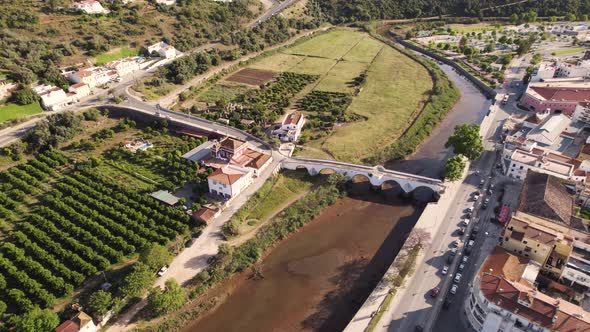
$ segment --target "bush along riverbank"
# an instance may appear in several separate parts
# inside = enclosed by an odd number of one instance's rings
[[[427,69],[431,76],[434,83],[429,99],[421,111],[398,140],[394,143],[386,147],[378,153],[364,160],[364,163],[373,165],[384,163],[385,161],[402,159],[414,153],[423,140],[428,137],[436,125],[445,118],[446,114],[450,111],[461,96],[459,91],[454,84],[435,63],[417,55],[412,52],[400,47],[384,34],[388,30],[382,26],[377,26],[375,22],[364,27],[372,36],[401,52],[419,63]]]
[[[199,297],[214,286],[228,279],[236,273],[243,272],[252,267],[255,276],[257,272],[256,265],[273,247],[312,220],[326,207],[334,203],[345,194],[344,185],[346,181],[341,174],[336,173],[329,176],[326,181],[308,194],[284,210],[276,220],[261,228],[255,237],[236,247],[225,244],[220,246],[216,259],[209,267],[194,277],[188,284],[189,304],[194,301],[200,301]],[[200,303],[168,315],[165,319],[151,326],[137,328],[135,331],[176,331],[184,327],[187,322],[195,319],[203,313],[214,307],[216,303],[215,299],[202,299]]]

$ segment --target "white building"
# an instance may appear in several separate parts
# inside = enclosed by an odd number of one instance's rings
[[[91,316],[82,311],[77,314],[71,319],[65,321],[57,327],[55,328],[55,332],[69,332],[73,331],[86,332],[94,332],[99,330],[99,327],[95,325]]]
[[[116,71],[110,70],[100,67],[86,67],[79,70],[68,75],[67,78],[74,83],[83,83],[87,84],[91,88],[105,84],[111,80],[117,77]]]
[[[150,55],[155,52],[159,54],[160,56],[165,58],[168,59],[175,58],[178,54],[177,50],[173,47],[162,41],[147,47],[148,52]]]
[[[88,14],[108,14],[110,11],[104,8],[99,1],[95,0],[83,0],[79,1],[76,1],[73,6],[73,9],[77,11],[84,12]]]
[[[272,131],[272,135],[278,137],[282,141],[289,142],[293,142],[297,141],[301,133],[301,131],[305,123],[305,116],[300,112],[296,111],[289,114],[285,117],[281,123],[279,128]]]
[[[581,77],[590,77],[590,60],[581,60],[575,63],[561,62],[557,63],[557,75],[560,77],[574,78]]]
[[[118,60],[107,63],[106,66],[108,68],[115,71],[119,76],[124,76],[129,74],[140,69],[140,64],[134,59],[129,57],[127,58]]]
[[[561,299],[549,296],[537,290],[535,286],[535,282],[541,266],[525,257],[516,256],[497,246],[491,255],[486,258],[472,284],[469,296],[465,299],[464,308],[469,322],[474,331],[497,332],[513,332],[536,331],[542,332],[555,331],[586,331],[590,329],[590,315],[581,307]]]
[[[91,90],[88,84],[82,83],[78,83],[71,85],[68,90],[68,91],[76,94],[77,98],[82,98],[90,95],[91,94]]]
[[[37,93],[41,100],[41,104],[46,110],[53,111],[59,110],[78,101],[76,94],[71,92],[67,93],[61,88],[49,85],[39,85],[32,88]]]
[[[572,116],[572,119],[577,122],[580,122],[588,124],[590,123],[590,101],[588,102],[582,102],[577,105]]]
[[[504,132],[509,134],[505,137],[502,155],[503,161],[502,165],[505,174],[516,179],[523,180],[529,170],[552,175],[563,179],[576,180],[576,171],[580,165],[578,161],[558,151],[577,135],[579,129],[570,126],[572,122],[567,116],[560,114],[536,113],[525,120],[513,119],[508,119],[504,125]]]
[[[167,6],[176,4],[176,0],[156,0],[157,5],[158,4],[165,5]]]
[[[221,196],[227,199],[230,199],[238,195],[249,185],[253,182],[253,171],[250,169],[233,165],[227,165],[217,169],[208,176],[208,184],[210,193],[217,196]]]
[[[557,68],[553,62],[542,62],[535,68],[531,76],[531,82],[538,82],[543,80],[550,79],[554,78],[557,72]]]

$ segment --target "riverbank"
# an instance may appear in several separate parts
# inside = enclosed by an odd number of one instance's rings
[[[256,274],[252,272],[242,273],[220,287],[223,291],[217,290],[217,297],[226,299],[219,306],[181,331],[285,331],[306,330],[335,331],[343,329],[358,309],[396,255],[422,210],[385,192],[373,192],[366,183],[349,186],[350,196],[342,197],[332,205],[323,209],[322,213],[299,231],[283,241],[259,263]]]

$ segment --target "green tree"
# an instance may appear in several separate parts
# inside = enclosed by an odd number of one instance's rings
[[[91,313],[93,317],[103,317],[110,309],[113,301],[110,293],[103,290],[100,290],[93,293],[90,297],[88,301],[88,309],[90,313]]]
[[[454,132],[449,138],[444,147],[453,147],[455,153],[465,155],[468,159],[473,160],[479,158],[484,149],[482,139],[479,133],[480,126],[475,124],[463,124],[455,127]]]
[[[132,271],[124,278],[122,287],[121,288],[121,292],[126,296],[132,297],[136,297],[141,296],[146,289],[152,285],[155,280],[155,275],[153,270],[147,265],[141,262],[137,262],[133,267]]]
[[[465,162],[460,154],[448,159],[445,166],[444,175],[444,179],[451,181],[455,181],[460,179],[463,173],[465,166]]]
[[[148,296],[148,309],[156,315],[161,315],[180,309],[186,301],[186,293],[184,289],[178,285],[175,279],[168,279],[165,284],[165,288],[163,291],[160,287],[156,287],[151,290]]]
[[[163,246],[156,243],[142,251],[140,255],[139,261],[143,263],[153,270],[158,269],[165,265],[169,264],[172,256],[166,247]]]
[[[464,36],[460,39],[459,43],[459,47],[461,50],[465,48],[468,42],[468,38],[465,36]]]
[[[13,315],[9,321],[9,324],[14,327],[14,331],[25,332],[52,332],[59,324],[59,319],[56,313],[46,309],[42,310],[38,308],[34,308],[33,310],[21,315]]]
[[[6,303],[0,300],[0,316],[2,316],[5,312],[7,308],[7,307]]]
[[[567,15],[566,13],[565,20],[568,21],[576,21],[576,15],[573,13],[568,13]]]
[[[20,89],[14,93],[13,99],[15,103],[16,103],[20,105],[26,105],[31,104],[37,101],[37,96],[35,92],[27,85],[22,85]]]
[[[510,16],[510,20],[511,24],[518,24],[519,20],[520,20],[518,14],[514,13]]]

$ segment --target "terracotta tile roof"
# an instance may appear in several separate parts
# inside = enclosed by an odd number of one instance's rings
[[[73,88],[79,88],[87,85],[88,84],[84,83],[80,82],[82,83],[77,83],[70,86]]]
[[[520,196],[517,210],[532,215],[568,225],[570,225],[574,204],[574,198],[567,190],[564,185],[564,181],[556,177],[541,173],[528,171]]]
[[[225,184],[231,185],[238,181],[243,175],[244,174],[235,174],[225,173],[223,169],[219,168],[209,175],[208,178]]]
[[[297,111],[294,111],[287,116],[284,123],[285,125],[296,124],[299,122],[302,117],[302,113]]]
[[[579,101],[590,100],[590,89],[577,88],[555,87],[531,87],[532,91],[533,90],[546,100],[551,100],[569,102],[575,102]]]
[[[82,77],[88,77],[92,75],[92,72],[88,71],[79,71],[77,74],[77,76]]]
[[[480,271],[485,272],[493,271],[493,273],[512,281],[520,281],[526,267],[530,260],[527,258],[511,254],[511,253],[501,247],[496,246],[490,255],[486,259],[482,265]]]
[[[67,320],[65,321],[57,327],[56,327],[54,331],[57,332],[78,332],[80,327],[77,323],[71,320]]]
[[[235,151],[240,147],[245,144],[245,141],[240,140],[227,137],[221,141],[221,147],[232,151]]]
[[[270,155],[261,153],[261,154],[249,162],[246,166],[249,167],[257,169],[259,169],[266,164],[266,163],[271,157]]]
[[[194,217],[199,219],[207,223],[208,222],[215,217],[215,215],[218,211],[206,207],[202,207],[201,209],[193,214]]]

